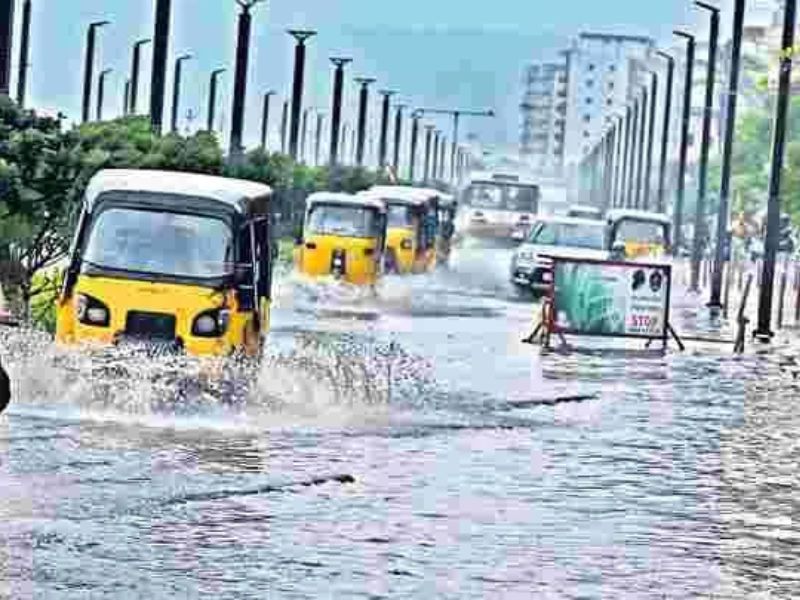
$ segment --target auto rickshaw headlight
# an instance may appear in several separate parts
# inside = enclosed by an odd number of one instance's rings
[[[413,242],[411,238],[406,238],[402,240],[400,247],[404,250],[411,250],[413,245]]]
[[[108,326],[110,322],[110,315],[108,307],[100,301],[93,297],[85,294],[80,293],[75,296],[75,313],[77,318],[80,323],[88,325],[104,327]]]
[[[192,335],[199,337],[219,337],[225,334],[227,330],[229,322],[229,311],[225,309],[214,309],[216,310],[207,311],[197,316],[194,321],[192,327]]]

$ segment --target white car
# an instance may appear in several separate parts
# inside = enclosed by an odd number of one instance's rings
[[[546,257],[550,255],[605,260],[610,256],[606,246],[606,227],[603,221],[565,217],[540,217],[534,222],[528,237],[514,252],[510,267],[510,278],[512,283],[519,291],[530,292],[536,297],[544,295],[552,284],[552,264]]]

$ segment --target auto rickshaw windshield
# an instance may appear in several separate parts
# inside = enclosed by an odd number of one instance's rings
[[[366,207],[331,204],[317,204],[311,208],[308,219],[306,229],[310,234],[365,238],[376,237],[380,235],[377,213],[375,209]]]
[[[412,209],[410,206],[403,204],[387,204],[387,226],[390,227],[406,228],[413,226],[413,214]]]
[[[664,245],[669,241],[666,238],[667,234],[665,225],[657,222],[624,219],[617,224],[616,229],[615,242],[631,243],[642,243]]]
[[[221,219],[206,216],[121,208],[110,208],[101,212],[92,226],[83,257],[84,261],[96,267],[112,270],[159,274],[202,279],[223,277],[231,272],[233,261],[233,237],[229,226]]]

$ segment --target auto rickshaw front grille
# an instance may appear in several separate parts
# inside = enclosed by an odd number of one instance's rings
[[[126,319],[126,327],[125,332],[128,337],[165,340],[174,340],[176,329],[176,317],[170,314],[135,311],[128,311]]]

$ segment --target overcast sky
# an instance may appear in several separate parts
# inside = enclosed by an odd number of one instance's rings
[[[431,107],[494,108],[500,116],[492,121],[464,123],[464,132],[476,132],[484,142],[516,144],[521,73],[526,62],[551,57],[580,30],[645,34],[667,42],[674,25],[702,25],[687,8],[689,0],[269,0],[254,9],[253,36],[247,100],[246,143],[258,138],[261,92],[273,87],[284,98],[291,84],[293,41],[284,31],[290,27],[310,27],[321,32],[309,44],[306,84],[307,105],[329,108],[331,79],[328,57],[336,53],[354,58],[347,75],[369,75],[378,79],[375,89],[398,89],[402,100]],[[29,99],[34,106],[63,110],[72,118],[79,117],[86,25],[99,17],[113,21],[99,36],[97,67],[115,69],[108,82],[106,115],[121,111],[123,84],[130,71],[131,45],[136,38],[152,36],[153,0],[34,0]],[[234,0],[174,0],[170,56],[191,51],[197,58],[184,66],[184,87],[181,116],[190,108],[198,114],[198,122],[204,122],[209,71],[223,65],[231,70],[222,80],[220,117],[228,129],[237,9]],[[150,48],[144,54],[140,109],[148,102]],[[347,100],[350,107],[355,99],[355,85],[348,80]],[[376,103],[370,107],[372,116],[377,116]],[[168,96],[164,120],[170,114]],[[271,136],[277,137],[277,117]],[[171,90],[171,58],[168,86]]]

